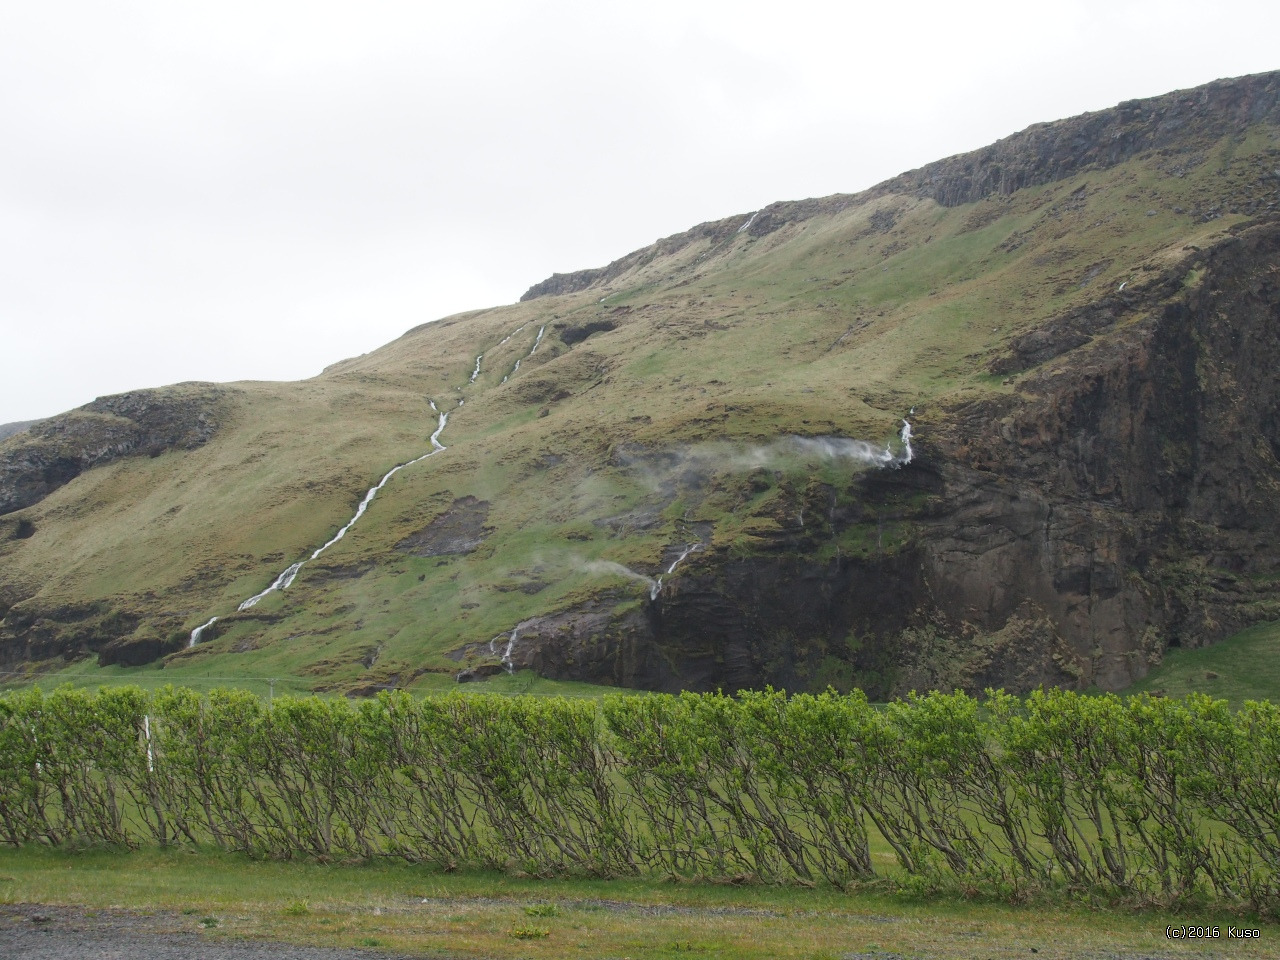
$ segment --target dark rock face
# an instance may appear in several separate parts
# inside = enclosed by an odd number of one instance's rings
[[[859,686],[876,698],[931,687],[1029,689],[1040,684],[1117,689],[1144,675],[1169,642],[1198,647],[1280,612],[1280,364],[1280,220],[1254,226],[1129,293],[1046,327],[1035,347],[1019,340],[999,363],[1031,372],[1017,394],[919,417],[917,461],[905,468],[864,473],[853,482],[850,507],[824,509],[825,491],[796,492],[778,516],[810,518],[784,522],[746,558],[711,549],[694,555],[656,598],[614,611],[619,599],[599,600],[524,624],[512,660],[546,675],[667,691],[776,686],[792,689]],[[859,528],[870,547],[856,556],[816,561],[822,543]],[[886,525],[906,533],[884,545]],[[1191,270],[1202,274],[1199,284],[1183,285]]]
[[[965,465],[1039,498],[1047,527],[1037,557],[1054,575],[1042,601],[1086,663],[1086,675],[1109,687],[1146,672],[1132,638],[1150,624],[1187,646],[1206,643],[1280,610],[1275,594],[1280,558],[1271,547],[1280,532],[1280,391],[1274,373],[1280,358],[1280,281],[1274,266],[1280,253],[1280,224],[1273,222],[1247,230],[1201,257],[1194,265],[1205,272],[1201,284],[1165,299],[1169,283],[1155,283],[1133,307],[1144,318],[1064,357],[1061,365],[1032,375],[1022,401],[1004,412],[986,404],[959,413],[945,451]]]
[[[182,648],[185,641],[181,636],[164,639],[153,636],[129,636],[118,638],[109,642],[98,651],[98,663],[103,666],[114,665],[133,667],[145,665]]]
[[[173,449],[192,449],[207,442],[217,429],[226,389],[210,385],[184,385],[160,390],[147,390],[101,398],[76,410],[34,424],[0,444],[0,517],[32,506],[85,471],[123,457],[156,456]],[[143,614],[102,602],[84,604],[34,599],[29,588],[10,583],[0,601],[0,664],[72,659],[96,652],[102,664],[141,665],[179,648],[183,642],[176,616],[150,614],[142,631]],[[22,515],[0,521],[0,539],[19,540],[34,536],[38,523]]]
[[[98,399],[79,409],[34,424],[0,445],[0,516],[33,505],[86,470],[126,456],[156,456],[170,449],[191,449],[206,443],[217,429],[220,402],[226,389],[202,384],[194,387],[139,391]]]
[[[4,611],[0,624],[0,664],[47,661],[62,658],[70,660],[92,651],[100,651],[115,643],[119,656],[108,656],[104,663],[116,662],[135,665],[155,658],[138,659],[126,649],[129,644],[122,640],[135,632],[143,618],[139,613],[112,609],[110,605],[102,602],[78,603],[36,604],[29,600],[16,599]]]

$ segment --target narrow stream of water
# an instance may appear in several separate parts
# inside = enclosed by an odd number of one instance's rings
[[[364,514],[378,493],[396,473],[448,449],[439,441],[448,423],[449,413],[440,410],[434,400],[429,398],[428,402],[432,411],[438,415],[438,426],[430,437],[431,450],[419,457],[395,466],[384,475],[379,482],[368,490],[350,520],[330,539],[307,557],[288,566],[263,590],[240,603],[236,612],[245,611],[252,608],[271,593],[287,589],[294,581],[305,564],[316,559],[345,536]],[[220,619],[214,616],[191,632],[188,643],[189,648],[200,643],[205,632]],[[502,661],[510,668],[510,653],[514,648],[519,627],[511,633]],[[484,353],[476,355],[475,366],[467,383],[474,384],[480,373]],[[533,356],[544,337],[546,328],[543,324],[529,353],[524,359]],[[526,328],[525,323],[499,342],[500,347]],[[511,375],[518,370],[520,363],[518,359]],[[461,397],[458,402],[459,409],[465,402]]]

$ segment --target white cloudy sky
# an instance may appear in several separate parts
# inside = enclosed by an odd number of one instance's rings
[[[643,3],[220,0],[216,3],[43,0],[0,5],[0,423],[49,415],[106,393],[185,380],[295,379],[386,342],[413,325],[465,309],[510,302],[549,273],[594,266],[698,222],[752,210],[774,200],[854,191],[937,158],[984,145],[1028,125],[1231,76],[1279,68],[1280,4],[1237,0],[1060,0],[1056,3],[647,2]]]

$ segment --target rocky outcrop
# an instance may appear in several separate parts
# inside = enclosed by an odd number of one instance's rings
[[[1049,607],[1081,654],[1093,656],[1089,674],[1108,687],[1145,672],[1142,664],[1123,663],[1141,655],[1133,640],[1151,625],[1180,643],[1199,646],[1264,617],[1280,615],[1275,589],[1280,577],[1280,558],[1268,547],[1280,534],[1280,392],[1274,374],[1280,353],[1275,331],[1280,323],[1280,221],[1255,225],[1176,269],[1200,280],[1168,298],[1169,282],[1152,284],[1150,298],[1129,305],[1141,318],[1032,372],[1016,402],[1004,405],[988,402],[956,412],[941,451],[960,465],[1040,500],[1047,527],[1039,557],[1061,599]]]
[[[88,469],[128,456],[155,456],[172,449],[192,449],[206,443],[216,431],[226,388],[202,384],[133,392],[101,398],[70,412],[38,422],[0,444],[0,516],[31,506]]]
[[[896,177],[872,189],[871,193],[907,193],[932,199],[945,206],[955,206],[1064,179],[1090,168],[1100,169],[1114,166],[1145,152],[1175,146],[1183,147],[1195,138],[1217,139],[1263,121],[1280,122],[1280,71],[1215,82],[1190,90],[1142,100],[1127,101],[1114,108],[1050,123],[1036,124],[980,150],[936,162]]]
[[[692,244],[706,241],[714,245],[731,239],[737,229],[745,221],[744,217],[733,217],[728,219],[700,224],[687,231],[665,238],[616,260],[604,267],[578,271],[566,274],[556,274],[533,286],[520,297],[521,302],[543,297],[570,294],[602,285],[630,271],[644,266],[656,260],[676,254]]]

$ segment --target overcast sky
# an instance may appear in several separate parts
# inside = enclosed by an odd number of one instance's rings
[[[1029,125],[1201,83],[1280,67],[1280,3],[1250,2],[865,3],[783,3],[351,2],[14,1],[0,5],[0,423],[47,416],[108,393],[186,380],[297,379],[385,343],[416,324],[458,311],[510,302],[548,274],[599,265],[695,223],[751,211],[772,201],[860,190],[906,169],[983,145]]]

